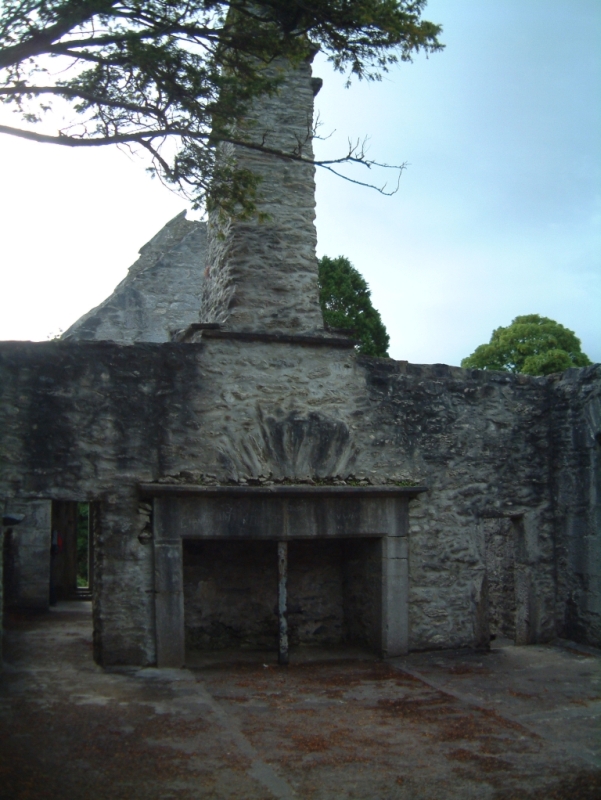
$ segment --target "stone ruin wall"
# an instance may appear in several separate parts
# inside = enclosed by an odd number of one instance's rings
[[[556,550],[558,584],[557,593],[560,619],[557,633],[567,638],[601,646],[601,400],[600,365],[579,370],[573,369],[550,379],[554,399],[551,422],[553,441],[553,477],[552,492],[557,529]]]
[[[582,640],[599,645],[598,571],[593,554],[598,534],[598,508],[586,493],[599,479],[599,367],[570,371],[560,378],[544,379],[357,357],[351,349],[211,340],[198,344],[140,344],[129,348],[107,343],[1,344],[3,463],[0,495],[99,501],[100,533],[97,548],[95,623],[101,660],[125,663],[154,662],[152,547],[137,538],[148,527],[150,508],[139,501],[136,483],[158,481],[241,483],[245,481],[334,477],[380,482],[409,480],[427,485],[430,491],[411,504],[410,615],[412,649],[472,645],[487,642],[487,549],[504,529],[516,537],[516,575],[525,594],[524,641],[544,641],[566,631],[566,619]],[[576,541],[587,566],[574,574],[566,556]],[[582,519],[586,519],[591,533],[582,540]],[[560,486],[560,506],[554,500],[553,486]],[[573,461],[578,460],[578,478],[571,478]]]
[[[544,379],[357,357],[352,348],[313,343],[208,338],[192,343],[165,343],[172,329],[198,320],[198,285],[204,285],[201,322],[221,321],[228,332],[320,333],[322,322],[317,299],[313,167],[235,153],[264,172],[262,209],[271,214],[266,222],[232,222],[219,229],[214,219],[204,284],[205,226],[177,217],[142,251],[142,258],[110,298],[75,324],[58,343],[0,343],[0,496],[10,502],[64,500],[96,502],[95,653],[101,663],[151,664],[155,661],[154,588],[150,506],[139,498],[139,482],[230,483],[323,479],[381,483],[400,480],[428,486],[428,492],[410,504],[410,640],[412,649],[487,645],[490,632],[512,635],[520,642],[545,641],[560,633],[601,646],[599,574],[600,367],[596,366]],[[289,102],[266,100],[262,112],[263,132],[289,128],[297,138],[307,132],[313,88],[307,65],[286,80]],[[508,595],[515,597],[515,613],[507,614]]]

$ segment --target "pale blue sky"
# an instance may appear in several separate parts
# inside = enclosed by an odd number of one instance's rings
[[[601,5],[597,0],[496,0],[495,4],[466,0],[430,0],[426,17],[444,25],[445,52],[396,68],[381,84],[356,87],[346,94],[328,78],[318,99],[323,120],[334,116],[336,131],[370,135],[372,155],[395,163],[410,162],[394,198],[383,198],[324,176],[318,183],[318,224],[320,253],[348,255],[370,282],[374,299],[391,333],[393,355],[414,361],[458,363],[498,326],[508,324],[517,314],[538,313],[552,317],[577,331],[590,357],[601,361]],[[327,213],[328,227],[321,223]]]
[[[389,199],[318,172],[318,254],[347,255],[365,276],[391,335],[391,356],[416,362],[457,364],[500,325],[507,325],[517,314],[536,313],[551,316],[577,332],[589,357],[601,362],[601,5],[597,0],[452,0],[430,0],[425,17],[444,25],[445,52],[394,69],[380,84],[356,84],[348,91],[319,59],[313,70],[326,81],[318,99],[324,132],[337,131],[317,152],[340,152],[349,136],[370,136],[370,155],[389,162],[410,162],[396,195]],[[146,176],[142,164],[117,151],[75,152],[4,139],[0,141],[3,177],[0,210],[3,310],[0,319],[0,338],[42,338],[67,326],[111,291],[135,258],[137,249],[186,204]]]

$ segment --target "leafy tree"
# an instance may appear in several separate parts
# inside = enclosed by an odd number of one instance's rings
[[[357,350],[364,355],[388,357],[389,336],[378,312],[373,306],[371,300],[371,293],[365,280],[348,259],[342,256],[332,259],[325,256],[319,262],[319,278],[320,300],[325,324],[329,327],[350,332],[361,342]]]
[[[282,57],[296,64],[322,49],[337,70],[359,78],[377,79],[397,60],[410,61],[413,53],[440,51],[439,26],[420,19],[427,0],[159,0],[4,0],[0,8],[0,99],[20,116],[21,126],[0,125],[0,132],[36,141],[75,147],[117,144],[143,148],[151,154],[154,173],[184,190],[197,206],[207,203],[229,210],[254,211],[253,199],[257,182],[251,172],[215,159],[217,143],[227,141],[293,159],[308,160],[301,149],[283,154],[249,140],[237,125],[255,97],[276,92],[282,71],[271,67]],[[333,170],[336,163],[351,161],[372,165],[358,145],[341,158],[317,163]],[[55,134],[42,124],[51,110],[66,114],[67,123]],[[176,148],[167,146],[167,140],[176,140]]]
[[[545,375],[566,370],[571,367],[582,367],[592,363],[581,350],[581,342],[571,330],[548,318],[534,314],[516,317],[508,327],[500,327],[493,331],[489,344],[480,345],[470,356],[462,360],[461,366],[467,368],[497,370],[534,375]]]

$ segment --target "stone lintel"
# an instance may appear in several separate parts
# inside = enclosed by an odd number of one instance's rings
[[[228,493],[194,493],[189,494],[171,493],[154,495],[155,542],[176,542],[180,539],[248,540],[271,539],[277,540],[308,539],[406,537],[408,533],[408,502],[411,497],[391,493],[367,494],[347,493],[325,494],[318,493],[272,494],[264,492]]]

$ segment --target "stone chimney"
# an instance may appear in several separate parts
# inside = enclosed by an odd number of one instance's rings
[[[323,321],[318,298],[318,267],[316,255],[315,204],[315,169],[313,165],[276,157],[238,146],[224,145],[224,155],[234,157],[238,164],[260,175],[258,210],[267,216],[266,220],[218,220],[216,213],[209,220],[209,246],[206,275],[202,298],[200,319],[202,323],[221,323],[224,330],[300,334],[323,331]],[[306,61],[297,68],[284,67],[284,81],[278,94],[258,100],[250,116],[250,133],[252,140],[283,152],[300,152],[312,159],[313,100],[321,82],[311,77],[311,65]]]

